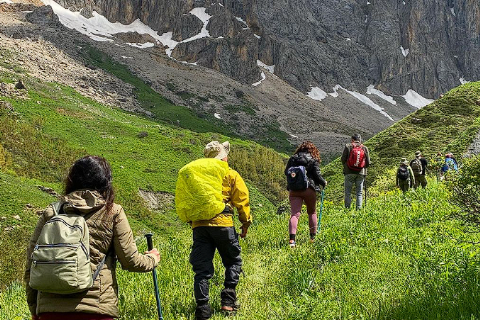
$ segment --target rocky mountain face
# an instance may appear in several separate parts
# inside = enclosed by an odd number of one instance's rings
[[[148,111],[142,110],[135,98],[131,86],[112,76],[90,68],[84,60],[84,44],[97,48],[128,68],[153,89],[176,104],[188,107],[198,116],[213,122],[220,121],[239,136],[271,145],[287,139],[294,146],[307,139],[318,145],[325,160],[331,159],[339,154],[354,131],[368,138],[417,109],[402,97],[410,88],[427,97],[435,97],[460,83],[459,79],[474,80],[479,78],[480,66],[479,46],[480,10],[478,1],[458,0],[420,0],[416,1],[372,0],[368,2],[348,0],[278,0],[272,1],[240,0],[62,0],[55,1],[69,10],[80,13],[75,19],[84,17],[98,24],[98,12],[112,22],[127,24],[139,20],[153,29],[153,33],[133,32],[127,29],[108,37],[108,41],[99,41],[81,31],[89,26],[77,20],[77,28],[67,25],[52,0],[16,0],[13,4],[0,3],[0,37],[4,47],[20,56],[28,57],[30,73],[43,79],[63,83],[98,101],[128,110],[149,115]],[[315,100],[305,94],[317,86],[320,99]],[[57,55],[61,55],[68,73],[58,70]],[[98,36],[102,28],[115,29],[115,25],[98,25],[93,33]],[[46,55],[38,52],[36,47],[50,53]],[[269,135],[282,130],[283,135]],[[36,5],[26,7],[21,2]],[[53,7],[42,5],[49,2]]]
[[[279,0],[271,1],[241,0],[59,0],[60,5],[73,10],[96,11],[105,16],[111,21],[126,23],[139,19],[160,33],[173,32],[175,41],[181,41],[197,34],[203,25],[199,18],[189,13],[194,8],[203,6],[211,17],[207,26],[210,36],[179,44],[171,54],[175,58],[212,68],[244,83],[252,83],[261,79],[256,62],[257,58],[267,65],[275,65],[275,74],[289,84],[303,92],[308,92],[311,87],[319,87],[328,92],[337,84],[352,90],[363,90],[369,85],[374,84],[385,93],[402,96],[410,88],[426,97],[435,98],[447,90],[460,84],[460,79],[473,80],[480,78],[480,56],[475,53],[480,51],[480,2],[468,0],[420,0],[416,1],[382,0]]]

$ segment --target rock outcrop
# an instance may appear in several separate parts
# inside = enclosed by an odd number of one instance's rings
[[[387,0],[282,0],[268,1],[246,0],[169,0],[165,1],[147,0],[58,0],[63,6],[79,11],[83,9],[98,11],[112,21],[127,23],[139,19],[160,33],[172,31],[176,41],[187,39],[199,31],[201,24],[199,19],[188,13],[195,7],[206,7],[208,13],[212,15],[207,28],[210,34],[209,39],[183,45],[176,51],[175,58],[188,61],[196,57],[200,59],[199,64],[213,68],[245,83],[251,83],[260,79],[260,74],[251,70],[244,72],[245,56],[249,59],[247,66],[253,65],[257,58],[268,65],[275,65],[275,74],[299,90],[306,92],[316,86],[328,91],[337,84],[352,90],[362,90],[372,83],[389,94],[402,95],[411,88],[424,96],[434,98],[465,80],[480,79],[480,57],[477,53],[480,49],[480,2],[465,0],[429,0],[409,1]],[[246,36],[243,29],[249,30],[250,34]],[[228,40],[214,41],[220,37]]]

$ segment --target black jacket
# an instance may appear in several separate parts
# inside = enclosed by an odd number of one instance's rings
[[[290,157],[290,158],[285,169],[285,176],[289,168],[295,166],[302,166],[306,167],[307,177],[309,181],[310,187],[316,190],[319,190],[319,186],[325,187],[326,181],[321,174],[318,160],[314,159],[310,153],[300,152]]]

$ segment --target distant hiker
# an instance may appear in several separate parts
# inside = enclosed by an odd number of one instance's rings
[[[427,170],[428,163],[426,159],[421,155],[421,151],[416,151],[415,154],[415,159],[411,160],[410,162],[410,166],[413,172],[415,177],[414,188],[415,190],[421,184],[422,188],[426,188],[427,182],[425,175]]]
[[[322,177],[319,166],[321,160],[319,151],[313,143],[308,140],[299,145],[294,154],[290,158],[286,166],[285,171],[287,178],[287,188],[289,191],[289,198],[291,209],[291,216],[289,222],[289,232],[290,236],[289,243],[290,247],[296,247],[296,236],[298,221],[300,216],[303,202],[307,208],[307,212],[309,219],[310,241],[313,242],[316,235],[317,229],[316,195],[316,191],[321,191],[320,186],[324,188],[327,184],[326,180]]]
[[[367,169],[371,163],[368,148],[361,143],[361,138],[360,134],[354,134],[351,138],[351,143],[345,145],[341,159],[343,164],[344,184],[345,189],[344,194],[344,200],[345,208],[349,209],[351,205],[351,191],[354,183],[356,187],[356,209],[359,210],[362,206],[362,191],[367,173]]]
[[[437,177],[437,181],[439,181],[443,180],[443,175],[442,168],[444,164],[444,158],[442,153],[438,151],[435,159],[434,162],[434,168],[433,168],[436,173]]]
[[[399,168],[397,169],[396,180],[396,185],[404,192],[408,191],[411,186],[412,188],[415,182],[415,178],[414,173],[408,162],[406,158],[402,158]]]
[[[443,174],[450,170],[458,171],[458,164],[452,153],[449,153],[445,154],[445,160],[444,164],[441,169]]]
[[[190,259],[195,275],[194,280],[194,294],[196,302],[195,320],[209,319],[213,314],[209,303],[209,281],[214,275],[213,259],[217,248],[225,268],[224,288],[221,292],[221,310],[228,313],[236,311],[240,306],[237,302],[236,289],[242,269],[241,249],[239,243],[233,220],[234,208],[237,209],[239,219],[242,224],[240,237],[245,238],[252,219],[250,212],[249,193],[246,185],[238,172],[230,168],[227,163],[230,146],[229,142],[220,143],[214,140],[206,145],[204,152],[205,157],[191,162],[183,167],[179,172],[176,187],[175,203],[177,212],[181,220],[191,224],[193,231],[193,244]]]
[[[114,192],[112,186],[111,168],[104,158],[93,156],[87,156],[76,161],[70,169],[65,184],[65,195],[62,200],[46,208],[41,214],[27,250],[27,261],[25,275],[27,300],[33,320],[76,319],[90,319],[107,320],[119,317],[118,302],[118,288],[115,273],[117,259],[124,270],[135,272],[145,272],[153,270],[160,260],[160,255],[156,248],[143,254],[139,253],[126,215],[122,207],[114,202]],[[54,239],[61,239],[68,235],[72,239],[79,236],[89,240],[85,243],[81,242],[78,246],[68,241],[55,243]],[[86,289],[74,287],[80,283],[86,283]],[[43,291],[36,290],[31,287],[44,287]],[[75,266],[68,265],[69,260],[74,260]],[[47,260],[39,259],[40,256],[51,257]],[[65,292],[77,292],[69,294]]]

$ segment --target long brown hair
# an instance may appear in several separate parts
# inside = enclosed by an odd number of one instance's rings
[[[298,146],[295,152],[295,154],[299,153],[300,152],[307,152],[311,154],[313,158],[317,160],[319,162],[321,162],[320,153],[316,146],[310,141],[304,141]]]
[[[112,177],[111,168],[108,162],[103,157],[95,156],[85,156],[77,161],[73,164],[65,181],[65,195],[75,191],[85,189],[98,191],[104,198],[106,202],[106,209],[109,213],[114,203],[114,192],[112,184]]]

